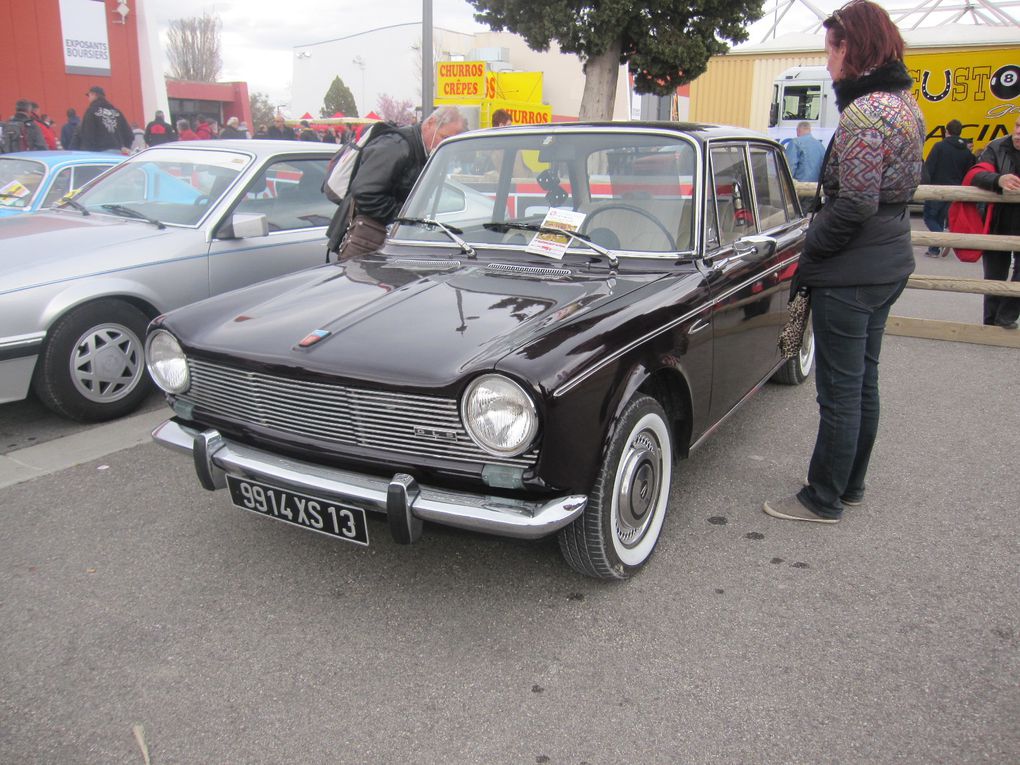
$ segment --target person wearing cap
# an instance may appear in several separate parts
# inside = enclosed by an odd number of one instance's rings
[[[222,139],[246,139],[247,137],[246,133],[242,132],[239,127],[239,120],[235,115],[227,119],[225,127],[220,131],[219,136]]]
[[[89,104],[82,118],[79,134],[79,149],[89,151],[119,152],[123,154],[130,154],[134,135],[133,130],[121,111],[115,107],[106,99],[104,89],[99,86],[92,86],[87,93]]]
[[[148,123],[145,129],[145,144],[150,147],[177,140],[177,134],[175,128],[165,120],[165,116],[163,111],[157,109],[154,120]]]

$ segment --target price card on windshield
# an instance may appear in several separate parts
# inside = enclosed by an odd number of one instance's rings
[[[0,188],[0,204],[7,204],[12,205],[18,200],[25,198],[31,194],[31,190],[17,180],[13,180]]]
[[[544,233],[537,233],[525,249],[526,252],[543,255],[561,260],[570,242],[571,237]],[[550,208],[547,213],[541,225],[545,227],[571,231],[578,231],[586,216],[583,212],[562,208]]]

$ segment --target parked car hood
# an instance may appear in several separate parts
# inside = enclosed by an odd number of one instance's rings
[[[171,228],[161,229],[144,221],[94,214],[87,217],[73,212],[43,212],[21,216],[0,221],[0,288],[10,289],[58,280],[79,277],[109,270],[111,248],[121,248],[116,257],[117,269],[157,259],[152,255],[153,240],[173,235],[178,229]]]
[[[398,260],[369,256],[351,261],[343,267],[327,266],[295,274],[202,302],[168,316],[165,324],[191,349],[358,380],[427,388],[442,388],[456,383],[468,371],[491,368],[507,353],[593,311],[599,307],[663,276],[662,271],[622,275],[576,272],[554,278],[504,275],[491,268],[493,261],[469,261],[447,268],[430,268],[421,263],[403,268]],[[317,332],[325,336],[306,347],[299,346],[302,340]]]

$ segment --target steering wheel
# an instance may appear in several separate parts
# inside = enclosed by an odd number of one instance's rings
[[[210,199],[209,195],[205,194],[201,194],[193,200],[193,205],[197,206],[201,205],[205,205],[209,203]]]
[[[651,213],[639,207],[622,203],[611,203],[604,206],[600,207],[588,214],[583,224],[580,229],[580,233],[587,233],[591,226],[592,221],[600,214],[613,210],[622,210],[637,214],[645,218],[654,224],[662,233],[666,239],[669,246],[672,251],[677,251],[676,240],[661,221]]]

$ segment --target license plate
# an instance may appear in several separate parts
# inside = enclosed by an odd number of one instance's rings
[[[236,507],[279,520],[313,531],[346,541],[365,546],[369,544],[365,511],[359,508],[239,478],[231,475],[226,475],[231,501]]]

